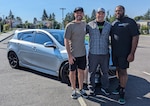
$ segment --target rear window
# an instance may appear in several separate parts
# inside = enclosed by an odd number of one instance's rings
[[[34,33],[33,32],[30,32],[26,33],[19,33],[18,35],[18,39],[21,40],[31,42],[33,42],[34,38]]]

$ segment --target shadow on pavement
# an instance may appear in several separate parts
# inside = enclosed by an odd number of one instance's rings
[[[142,78],[136,76],[130,75],[128,75],[128,81],[126,89],[126,94],[125,96],[126,102],[125,106],[150,106],[150,82],[149,82],[146,80]],[[119,105],[117,101],[119,96],[120,95],[114,95],[112,94],[108,96],[104,95],[100,90],[100,85],[98,85],[97,88],[97,95],[95,96],[89,96],[89,98],[87,99],[90,103],[90,101],[97,103],[101,106],[120,106],[120,103]],[[45,77],[58,81],[59,81],[58,77],[57,77],[50,75],[42,73],[37,71],[22,67],[20,67],[20,70],[29,72]],[[110,79],[110,89],[111,93],[118,85],[118,81],[117,78],[112,78],[114,79]]]
[[[21,71],[25,71],[28,72],[42,76],[48,78],[58,81],[59,81],[59,78],[58,77],[47,74],[37,71],[27,68],[23,67],[19,67],[20,72]]]
[[[128,77],[128,81],[126,89],[126,94],[125,96],[126,102],[125,106],[150,106],[150,82],[149,82],[146,80],[142,78],[136,76],[130,75]],[[112,94],[108,96],[104,95],[100,90],[100,87],[96,89],[99,89],[99,91],[97,91],[98,95],[94,96],[89,96],[88,100],[94,102],[98,103],[101,106],[120,106],[120,103],[119,105],[117,101],[119,96],[120,95],[114,95]],[[112,91],[118,86],[118,82],[117,78],[112,78],[114,79],[110,79],[110,91]]]

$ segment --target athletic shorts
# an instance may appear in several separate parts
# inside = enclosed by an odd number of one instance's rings
[[[127,57],[123,57],[113,56],[112,61],[113,61],[113,65],[121,69],[125,69],[129,68],[129,62],[127,61]]]
[[[81,56],[83,57],[75,57],[76,61],[75,59],[74,64],[70,65],[69,64],[69,69],[70,71],[74,71],[78,69],[78,68],[82,70],[85,70],[86,66],[86,56]]]

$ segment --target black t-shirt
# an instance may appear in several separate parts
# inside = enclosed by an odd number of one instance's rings
[[[133,19],[126,17],[122,18],[121,20],[117,20],[112,23],[111,37],[112,49],[113,52],[112,53],[117,56],[126,57],[127,57],[131,50],[132,42],[132,38],[133,36],[137,36],[140,35],[137,24],[136,23]]]
[[[100,33],[102,32],[103,26],[105,21],[101,22],[97,22],[97,23]]]

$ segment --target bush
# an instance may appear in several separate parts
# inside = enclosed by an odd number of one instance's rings
[[[141,34],[149,34],[149,30],[147,26],[146,25],[142,25],[140,31],[141,29]]]
[[[4,24],[3,27],[3,31],[8,31],[10,28],[10,24]]]

